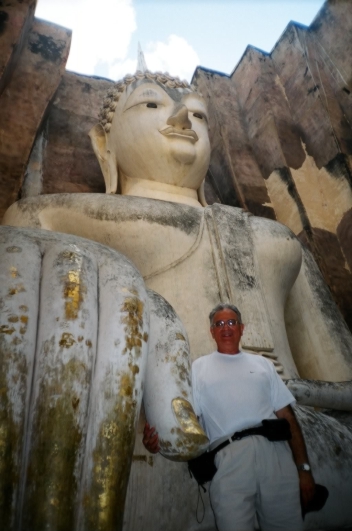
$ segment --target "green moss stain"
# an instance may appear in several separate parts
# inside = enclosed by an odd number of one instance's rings
[[[52,369],[47,368],[45,376],[41,382],[33,422],[30,459],[27,474],[26,495],[23,516],[24,528],[39,531],[46,529],[58,531],[68,531],[74,528],[74,514],[78,486],[75,474],[75,469],[80,460],[81,452],[82,431],[78,421],[80,408],[85,407],[73,391],[74,387],[86,387],[90,381],[90,371],[81,360],[71,359],[67,364],[63,364]]]
[[[27,365],[25,357],[20,353],[15,350],[11,350],[4,339],[0,337],[0,516],[1,528],[5,530],[13,530],[14,513],[19,481],[20,459],[22,447],[27,375]],[[16,399],[20,406],[21,413],[16,419],[10,398],[11,388],[12,384],[16,386]],[[10,370],[15,376],[15,382],[9,380]]]

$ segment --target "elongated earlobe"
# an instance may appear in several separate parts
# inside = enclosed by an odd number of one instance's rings
[[[204,190],[205,180],[203,180],[198,190],[197,189],[198,200],[200,204],[204,207],[208,206],[208,205],[205,198],[205,194]]]
[[[107,134],[101,124],[99,123],[92,128],[89,133],[89,136],[91,140],[93,149],[101,168],[104,178],[106,189],[106,193],[111,194],[115,194],[117,190],[118,180],[118,175],[117,162],[108,148]]]

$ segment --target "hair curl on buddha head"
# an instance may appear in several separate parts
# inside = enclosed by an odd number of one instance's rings
[[[160,72],[152,73],[148,71],[143,72],[138,71],[133,75],[127,75],[121,80],[116,83],[108,92],[103,102],[102,108],[99,114],[99,120],[106,133],[109,133],[114,115],[115,110],[121,94],[124,92],[127,87],[136,81],[143,79],[148,79],[152,81],[155,81],[169,88],[187,88],[193,91],[195,91],[194,87],[187,82],[186,80],[182,81],[179,78],[170,76],[168,73],[162,73]]]

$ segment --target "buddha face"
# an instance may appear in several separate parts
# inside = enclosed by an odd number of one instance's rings
[[[170,88],[149,80],[143,79],[128,87],[118,101],[107,142],[108,151],[114,155],[119,170],[124,176],[191,188],[197,191],[204,178],[209,165],[210,153],[207,112],[203,99],[197,94],[188,89]]]

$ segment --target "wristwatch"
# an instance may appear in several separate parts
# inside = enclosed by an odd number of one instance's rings
[[[297,465],[297,469],[300,471],[311,471],[311,468],[309,464],[307,463],[303,463],[299,465]]]

